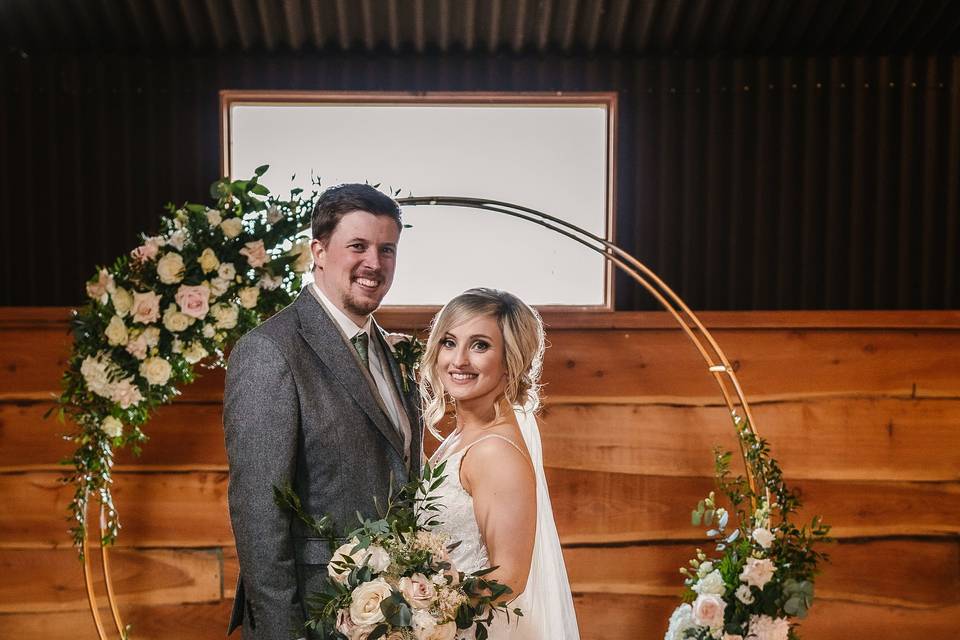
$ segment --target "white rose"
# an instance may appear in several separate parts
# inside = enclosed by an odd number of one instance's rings
[[[766,528],[757,528],[753,530],[752,535],[753,539],[764,549],[769,549],[775,538],[774,534]]]
[[[217,227],[222,222],[222,217],[220,211],[215,209],[208,209],[205,214],[209,225],[212,227]]]
[[[274,225],[282,219],[283,215],[277,206],[271,205],[268,210],[266,216],[266,220],[268,224]]]
[[[101,353],[96,356],[87,356],[81,364],[81,374],[85,381],[87,388],[92,392],[102,397],[109,398],[112,386],[109,378],[110,360]]]
[[[198,258],[198,262],[203,272],[208,273],[216,270],[220,267],[220,262],[214,251],[209,247],[204,249],[200,256]]]
[[[139,369],[140,375],[151,385],[159,386],[167,384],[172,374],[172,369],[170,363],[162,357],[152,357],[146,359],[140,364]]]
[[[202,332],[203,336],[207,338],[213,338],[216,331],[214,326],[208,323],[203,325]]]
[[[693,587],[693,590],[699,594],[716,595],[723,595],[727,589],[722,576],[719,571],[713,571],[700,579]]]
[[[179,282],[183,279],[184,263],[181,255],[175,252],[169,252],[160,259],[157,264],[157,274],[161,281],[166,284],[174,284]]]
[[[697,571],[699,577],[703,577],[713,571],[713,564],[710,560],[705,562],[701,563]]]
[[[216,321],[216,328],[221,329],[231,329],[237,326],[239,310],[236,305],[218,303],[211,308],[211,313]]]
[[[171,303],[168,307],[163,316],[163,325],[168,331],[175,332],[179,332],[183,331],[189,327],[193,319],[179,311],[176,304]]]
[[[235,267],[233,263],[225,262],[227,263],[221,263],[218,272],[218,277],[226,281],[232,281],[236,275],[236,271]]]
[[[238,218],[231,218],[224,220],[220,223],[220,227],[225,236],[230,239],[234,238],[242,232],[243,228],[243,222]]]
[[[155,347],[159,344],[160,334],[160,329],[155,326],[149,326],[144,329],[143,334],[142,334],[148,347],[151,348]]]
[[[183,342],[177,336],[172,340],[171,347],[171,351],[174,353],[181,354],[183,350]]]
[[[110,295],[116,314],[122,318],[126,317],[132,307],[133,301],[133,295],[126,289],[119,287]]]
[[[671,616],[668,628],[663,640],[684,640],[685,631],[695,626],[692,605],[684,603],[677,607]]]
[[[179,251],[182,250],[186,242],[187,235],[184,229],[180,228],[169,236],[166,243],[174,247]]]
[[[288,255],[296,256],[296,260],[292,263],[292,267],[296,272],[301,273],[308,271],[311,267],[313,263],[313,257],[310,248],[310,241],[306,240],[301,240],[294,244],[288,252]]]
[[[272,277],[265,273],[258,282],[259,287],[265,290],[276,290],[282,283],[282,276],[278,276]]]
[[[108,343],[112,346],[126,345],[128,339],[128,330],[120,317],[115,315],[111,319],[105,331],[105,335],[108,339]]]
[[[740,576],[740,580],[751,586],[761,589],[770,581],[775,571],[775,567],[770,559],[764,559],[748,558]]]
[[[726,604],[719,596],[708,594],[700,594],[693,603],[693,614],[696,624],[716,629],[722,626],[724,619],[724,612]]]
[[[736,590],[735,594],[736,598],[744,604],[748,605],[754,603],[754,597],[751,588],[747,585],[742,585]]]
[[[209,280],[210,297],[212,301],[222,296],[228,289],[230,284],[229,281],[217,277]]]
[[[390,566],[391,560],[389,554],[383,547],[376,545],[370,545],[362,553],[366,559],[365,564],[370,567],[374,573],[380,573],[384,571]]]
[[[244,287],[239,290],[239,301],[241,306],[247,309],[252,309],[256,307],[258,300],[260,289],[257,287]]]
[[[123,424],[116,418],[112,416],[107,416],[103,421],[100,426],[101,431],[111,438],[114,438],[122,436],[123,428]]]
[[[194,364],[200,361],[208,355],[208,353],[201,343],[197,342],[191,342],[183,351],[183,356],[189,363]]]
[[[341,584],[346,584],[350,572],[353,566],[356,566],[358,559],[350,553],[357,545],[359,541],[355,537],[335,550],[328,565],[328,575],[333,579]],[[334,563],[346,563],[347,567],[343,569],[334,568]]]
[[[354,589],[351,595],[350,615],[354,623],[358,625],[376,624],[385,620],[380,605],[382,601],[391,596],[392,590],[389,584],[382,577],[360,585]]]
[[[125,409],[138,404],[144,399],[138,388],[133,382],[131,378],[125,378],[114,384],[111,391],[111,400],[119,404],[121,408]]]

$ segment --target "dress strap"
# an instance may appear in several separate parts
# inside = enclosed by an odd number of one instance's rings
[[[498,434],[488,434],[476,440],[465,447],[460,452],[464,457],[469,450],[475,445],[485,440],[492,438],[498,438],[508,443],[512,446],[519,452],[529,461],[529,456],[514,442],[505,436]]]

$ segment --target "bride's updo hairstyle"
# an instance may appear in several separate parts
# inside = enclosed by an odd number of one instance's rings
[[[504,291],[488,288],[473,288],[451,299],[433,319],[427,344],[421,364],[419,385],[424,408],[423,415],[425,426],[437,439],[443,439],[437,427],[446,412],[446,400],[438,364],[438,358],[444,336],[453,328],[477,316],[491,316],[495,318],[503,336],[507,380],[504,395],[509,403],[533,411],[539,407],[539,383],[545,347],[545,336],[542,322],[538,313],[514,295]],[[498,418],[500,409],[498,402],[496,409]]]

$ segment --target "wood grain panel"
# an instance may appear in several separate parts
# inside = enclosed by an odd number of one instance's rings
[[[689,525],[689,510],[714,486],[709,478],[647,476],[555,469],[547,469],[554,511],[562,539],[567,543],[604,543],[634,541],[701,539],[702,531]],[[218,547],[233,545],[226,503],[227,474],[219,472],[170,473],[124,473],[115,473],[116,497],[124,528],[118,542],[121,546],[156,547]],[[803,517],[818,513],[834,526],[833,534],[839,537],[869,537],[899,535],[951,536],[960,533],[960,483],[860,482],[804,481],[796,483],[807,503]],[[72,490],[58,482],[58,475],[48,471],[0,475],[0,495],[9,496],[6,510],[0,512],[0,548],[48,548],[69,546],[65,508]]]
[[[144,605],[177,604],[220,601],[221,597],[221,555],[219,550],[116,549],[110,551],[110,565],[118,601],[122,605],[140,604]],[[5,577],[0,583],[0,613],[87,610],[88,606],[80,562],[73,549],[38,550],[34,549],[0,550],[0,571]],[[105,593],[101,574],[99,549],[91,549],[91,558],[94,564],[95,586],[97,593]]]

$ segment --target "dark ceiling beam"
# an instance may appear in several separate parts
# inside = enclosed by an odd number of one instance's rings
[[[170,4],[168,0],[153,0],[153,6],[157,15],[161,33],[167,49],[174,49],[180,45],[178,34],[178,27],[175,23],[175,18]]]
[[[601,30],[602,23],[602,19],[605,9],[605,4],[604,0],[597,0],[592,3],[590,15],[587,19],[587,30],[586,47],[587,51],[592,53],[596,50]]]
[[[425,15],[424,0],[414,0],[414,42],[415,50],[419,53],[423,53],[426,47],[425,24]]]
[[[136,44],[130,37],[129,31],[126,24],[120,14],[123,9],[122,5],[110,0],[102,0],[100,4],[102,11],[108,25],[107,33],[112,43],[119,44],[124,48],[132,44]]]
[[[193,0],[179,0],[180,13],[184,24],[192,47],[195,49],[202,49],[205,41],[200,23],[201,17],[198,11],[198,4]]]
[[[825,2],[818,9],[811,21],[804,42],[805,50],[810,51],[816,51],[827,42],[830,34],[836,30],[844,6],[842,2]]]
[[[363,33],[363,39],[366,50],[371,52],[375,47],[375,41],[371,0],[361,0],[361,13]]]
[[[696,51],[702,50],[705,41],[704,34],[711,15],[712,9],[718,4],[713,0],[696,0],[688,12],[688,17],[684,40],[686,48]]]
[[[450,9],[449,0],[440,0],[439,9],[439,47],[442,52],[447,52],[449,47],[450,31]]]
[[[566,53],[570,51],[573,45],[576,30],[578,9],[578,0],[568,0],[567,10],[564,24],[563,35],[561,39],[561,49]]]
[[[751,50],[767,53],[780,42],[783,31],[794,14],[799,8],[799,3],[783,2],[774,2],[758,30],[756,47]],[[835,0],[834,4],[839,12],[843,4],[842,0]]]
[[[539,17],[537,24],[537,41],[536,45],[538,51],[542,52],[546,51],[548,45],[553,15],[553,0],[543,0]]]
[[[283,7],[284,16],[286,27],[287,41],[292,50],[297,51],[301,50],[306,40],[305,23],[303,12],[303,6],[301,0],[284,0]]]
[[[882,31],[896,8],[897,0],[871,0],[870,8],[861,24],[850,40],[850,44],[854,49],[861,50],[867,49],[869,46]]]
[[[641,5],[641,9],[638,18],[639,24],[637,37],[634,46],[634,50],[638,52],[645,52],[649,50],[655,25],[657,21],[658,11],[661,6],[661,2],[655,2],[650,0]]]
[[[770,8],[770,0],[754,0],[747,4],[748,11],[740,24],[740,28],[736,34],[732,39],[734,43],[735,51],[742,53],[749,50],[751,46],[756,40],[756,36],[759,25],[767,14]],[[782,0],[774,0],[779,3]]]
[[[951,1],[946,12],[939,21],[934,30],[930,32],[927,38],[931,51],[940,51],[951,50],[955,51],[960,50],[960,46],[955,42],[960,34],[960,3]],[[954,43],[953,47],[948,46],[952,40]],[[960,64],[956,67],[960,70]]]
[[[803,0],[795,4],[793,14],[789,16],[785,29],[781,34],[779,39],[782,47],[788,50],[792,50],[801,45],[810,29],[813,18],[817,14],[818,0]],[[844,7],[845,12],[849,11],[850,7]],[[844,2],[838,2],[842,7]]]
[[[214,41],[217,50],[222,51],[226,49],[228,41],[227,30],[227,22],[223,14],[223,5],[221,0],[205,0],[205,5],[208,19],[210,23]]]
[[[350,49],[351,40],[349,30],[349,25],[347,12],[348,10],[346,0],[336,0],[335,5],[336,13],[337,33],[340,49],[346,51]]]
[[[525,33],[528,5],[527,0],[517,0],[516,5],[516,15],[511,46],[514,52],[521,52],[525,44]]]
[[[951,4],[957,5],[955,0],[940,0],[935,3],[931,2],[929,8],[924,17],[916,19],[910,30],[910,37],[907,39],[908,43],[919,43],[928,44],[928,37],[943,20],[943,19],[949,15],[947,11]]]
[[[661,30],[660,49],[663,51],[668,51],[673,49],[675,44],[686,6],[686,0],[674,0],[676,1],[666,3],[665,10],[662,17],[661,23],[662,27]]]
[[[918,14],[924,3],[914,1],[912,2],[900,3],[897,7],[895,12],[885,29],[878,36],[883,42],[887,43],[890,50],[896,51],[898,43],[910,25],[916,19]]]
[[[475,44],[476,14],[476,4],[475,0],[465,0],[463,7],[464,15],[464,47],[466,51],[473,51]]]
[[[399,20],[397,0],[388,0],[387,6],[388,10],[388,29],[390,49],[397,52],[400,48],[400,41]]]
[[[246,0],[231,0],[232,9],[242,50],[248,51],[254,46],[255,29],[251,18],[248,14]]]
[[[629,17],[631,6],[630,0],[614,0],[611,12],[610,22],[611,26],[610,49],[615,52],[621,51],[627,22]]]
[[[154,33],[151,21],[146,12],[146,6],[141,2],[128,2],[128,8],[130,12],[135,29],[142,47],[145,45],[150,48],[154,43]]]
[[[309,0],[308,10],[309,16],[310,35],[313,45],[318,49],[324,48],[325,42],[325,38],[322,13],[319,0]]]
[[[256,7],[257,19],[262,41],[267,51],[272,52],[276,49],[278,36],[276,29],[278,23],[270,9],[275,6],[274,0],[257,0]]]
[[[502,14],[501,0],[490,0],[490,9],[489,26],[487,36],[487,50],[492,53],[497,50],[499,43],[499,31]]]

